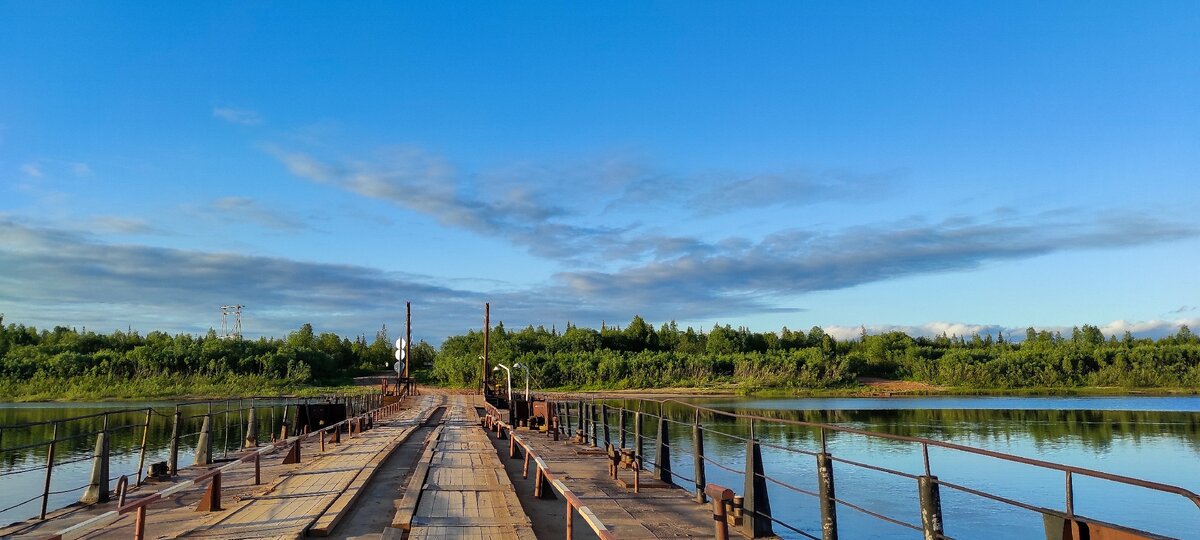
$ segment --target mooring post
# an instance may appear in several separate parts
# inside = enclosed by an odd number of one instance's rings
[[[705,490],[707,486],[705,470],[704,453],[703,432],[701,427],[699,409],[695,410],[694,422],[692,428],[692,435],[694,470],[695,501],[702,504],[707,502]]]
[[[819,432],[820,440],[820,451],[816,457],[819,488],[818,492],[822,526],[822,540],[837,540],[838,536],[835,487],[833,473],[833,461],[827,450],[825,429],[821,428]]]
[[[634,414],[635,450],[635,454],[638,464],[638,470],[644,469],[644,461],[643,457],[644,449],[643,420],[643,414],[641,411],[639,405],[639,410]]]
[[[178,473],[178,463],[180,436],[181,436],[180,429],[182,416],[179,405],[177,405],[173,416],[173,421],[170,448],[169,463],[169,473],[173,476]]]
[[[672,478],[670,458],[669,429],[664,408],[660,402],[659,411],[659,419],[656,437],[656,464],[654,478],[668,484],[673,484]]]
[[[44,487],[41,504],[40,519],[46,519],[48,500],[54,463],[59,426],[58,422],[53,422],[52,438],[47,451],[46,470],[44,481]]]
[[[565,401],[561,404],[564,409],[564,417],[566,421],[566,430],[564,434],[567,435],[573,433],[572,428],[572,423],[570,405],[570,401]]]
[[[212,463],[211,432],[211,414],[205,414],[199,435],[195,452],[195,464],[200,465],[207,465]]]
[[[258,433],[258,425],[256,411],[252,400],[247,416],[247,421],[245,434],[245,438],[243,444],[243,448],[255,448],[259,445],[257,439]]]
[[[602,430],[604,442],[608,445],[611,439],[610,438],[609,421],[608,408],[607,404],[603,403],[602,402],[600,411],[602,423]]]
[[[755,423],[753,418],[750,422],[749,436],[747,439],[744,490],[745,526],[746,532],[752,539],[774,535],[772,523],[769,518],[771,511],[760,445],[755,435],[754,427]]]
[[[109,502],[109,442],[107,430],[108,426],[108,417],[105,413],[102,431],[98,433],[93,459],[93,463],[89,485],[80,501],[87,504]]]

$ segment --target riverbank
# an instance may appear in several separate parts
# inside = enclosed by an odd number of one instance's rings
[[[335,394],[361,393],[369,391],[367,387],[355,385],[352,380],[342,385],[303,385],[290,381],[255,375],[228,375],[215,377],[196,375],[184,376],[157,376],[128,379],[102,376],[87,376],[71,378],[35,378],[27,380],[0,380],[0,393],[3,402],[26,402],[135,401],[152,400],[185,401],[213,399],[232,399],[256,397],[312,397]]]
[[[1200,395],[1200,388],[1137,388],[1115,387],[1051,387],[995,388],[990,389],[938,386],[920,382],[871,378],[859,378],[858,384],[832,388],[808,389],[757,387],[734,384],[717,385],[702,387],[643,388],[639,389],[608,389],[567,387],[553,388],[546,391],[568,393],[572,392],[591,393],[619,396],[666,397],[750,396],[755,397],[839,397],[974,396],[1155,396]]]

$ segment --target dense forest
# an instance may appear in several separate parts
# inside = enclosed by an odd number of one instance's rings
[[[756,332],[724,325],[705,332],[668,323],[656,329],[637,316],[624,328],[602,326],[601,331],[569,325],[563,330],[528,327],[514,333],[500,325],[490,333],[491,358],[496,363],[529,365],[532,384],[539,388],[633,388],[732,385],[743,388],[818,389],[851,386],[862,376],[910,380],[971,389],[1099,387],[1200,388],[1200,339],[1184,326],[1174,335],[1155,340],[1130,336],[1105,336],[1095,325],[1076,328],[1068,336],[1029,328],[1019,341],[1005,335],[913,337],[899,331],[868,336],[865,332],[857,339],[838,341],[817,326],[808,331]],[[482,331],[447,338],[436,358],[432,375],[437,380],[456,387],[478,385],[478,356],[483,346]],[[524,374],[514,372],[514,387]]]
[[[143,336],[134,331],[105,334],[59,326],[47,331],[19,324],[4,325],[0,314],[0,396],[11,398],[91,397],[138,397],[199,395],[232,392],[239,394],[272,393],[314,385],[334,385],[347,382],[350,376],[387,370],[393,363],[393,347],[383,328],[369,344],[364,336],[351,340],[332,333],[316,334],[309,323],[282,339],[222,339],[212,329],[204,336],[151,332]],[[411,348],[418,365],[431,363],[436,350],[423,340]]]
[[[860,376],[910,380],[966,389],[1109,387],[1140,388],[1200,388],[1200,339],[1185,326],[1173,335],[1158,339],[1106,336],[1094,325],[1074,329],[1069,336],[1030,329],[1018,341],[1004,335],[915,337],[892,332],[838,341],[818,327],[805,331],[756,332],[727,325],[700,331],[668,323],[656,328],[637,316],[623,328],[603,325],[600,331],[569,325],[563,330],[528,327],[514,332],[500,324],[492,330],[490,355],[494,363],[527,365],[534,388],[632,388],[721,386],[746,390],[767,389],[796,390],[853,388]],[[211,330],[205,335],[123,332],[104,334],[64,327],[42,330],[19,324],[4,325],[0,315],[0,397],[26,399],[270,394],[347,383],[350,376],[381,371],[392,364],[392,345],[384,328],[369,342],[364,335],[351,340],[333,333],[316,333],[309,323],[284,338],[224,339]],[[424,341],[413,346],[414,367],[432,366],[427,375],[432,382],[452,386],[477,386],[484,334],[473,331],[445,339],[439,351]],[[514,373],[514,385],[519,387],[523,373]]]

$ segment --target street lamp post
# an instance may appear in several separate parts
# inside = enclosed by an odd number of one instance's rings
[[[529,367],[518,362],[519,363],[514,364],[514,368],[523,368],[525,371],[525,401],[528,403],[530,400],[530,372]]]
[[[507,393],[509,404],[510,410],[512,406],[512,391],[511,372],[510,368],[499,363],[497,366],[493,368],[493,373],[501,368],[503,368],[507,373]]]

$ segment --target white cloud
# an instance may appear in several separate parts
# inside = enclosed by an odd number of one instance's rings
[[[975,334],[997,336],[1002,332],[1006,340],[1023,341],[1028,327],[1007,327],[999,325],[990,325],[954,322],[932,322],[918,325],[888,325],[842,326],[834,325],[823,327],[824,332],[839,340],[858,340],[864,328],[869,336],[890,332],[902,332],[914,337],[936,337],[944,334],[951,337],[968,337]],[[1200,327],[1200,318],[1185,318],[1169,320],[1153,320],[1132,322],[1121,320],[1113,321],[1098,327],[1105,337],[1115,336],[1119,338],[1127,331],[1136,337],[1159,338],[1177,333],[1181,325],[1186,325],[1190,328]],[[1048,326],[1046,327],[1032,327],[1037,331],[1057,332],[1069,338],[1074,327],[1060,326]]]
[[[86,163],[80,162],[75,163],[71,164],[71,171],[74,175],[78,177],[82,177],[91,176],[93,172],[90,166]]]
[[[228,122],[243,125],[256,125],[263,122],[261,115],[255,111],[243,109],[238,109],[230,107],[214,107],[212,112],[214,116]]]
[[[20,171],[27,176],[33,178],[40,178],[44,176],[44,173],[42,169],[38,164],[32,163],[25,163],[20,166]]]

